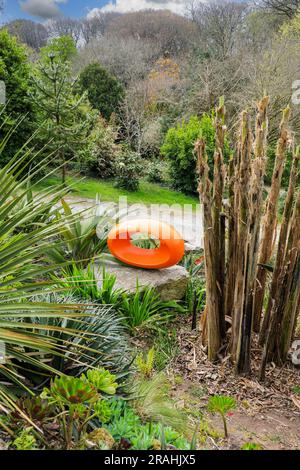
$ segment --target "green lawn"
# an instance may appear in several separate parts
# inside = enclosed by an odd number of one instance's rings
[[[131,192],[119,189],[115,187],[113,181],[103,181],[98,179],[85,177],[81,179],[73,176],[72,177],[68,177],[67,182],[72,188],[72,194],[75,196],[89,198],[93,199],[98,194],[101,198],[102,201],[107,201],[118,202],[120,196],[127,196],[129,204],[139,203],[150,204],[161,204],[165,203],[170,205],[176,203],[182,205],[187,204],[191,204],[195,207],[198,202],[197,198],[192,196],[188,196],[176,191],[165,188],[157,184],[141,181],[139,190],[136,192]],[[61,178],[54,176],[52,176],[39,183],[37,187],[39,191],[42,191],[50,186],[54,186],[61,183]]]

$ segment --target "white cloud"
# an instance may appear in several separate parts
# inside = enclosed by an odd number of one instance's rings
[[[150,9],[156,10],[165,9],[171,10],[173,12],[179,14],[184,14],[186,10],[187,0],[115,0],[117,1],[110,0],[104,7],[100,8],[94,8],[88,13],[88,17],[91,17],[95,15],[100,11],[103,12],[112,11],[122,13],[141,10]]]
[[[67,0],[24,0],[19,2],[22,10],[30,15],[39,17],[43,19],[49,19],[60,16],[62,13],[59,7],[59,4],[66,3],[69,1]]]

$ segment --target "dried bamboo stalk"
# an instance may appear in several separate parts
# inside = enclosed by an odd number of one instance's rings
[[[225,278],[225,232],[222,220],[223,202],[224,180],[224,175],[225,171],[224,166],[224,160],[223,156],[226,131],[225,122],[225,113],[224,98],[220,98],[219,106],[216,110],[215,126],[216,134],[216,144],[214,156],[214,169],[213,192],[212,217],[213,217],[213,231],[215,242],[215,246],[214,250],[215,256],[214,260],[216,272],[216,279],[218,290],[218,298],[220,319],[219,320],[221,336],[223,339],[225,335],[224,290]]]
[[[217,277],[215,260],[216,256],[215,250],[216,244],[213,229],[212,204],[212,184],[209,177],[208,157],[206,152],[204,140],[200,139],[195,145],[198,161],[199,184],[198,188],[200,199],[203,205],[204,246],[205,254],[206,292],[207,331],[208,345],[208,360],[212,361],[216,360],[218,352],[221,346],[220,313],[219,310],[219,293],[217,283]]]
[[[289,240],[285,263],[286,269],[286,273],[283,288],[284,286],[285,301],[283,305],[282,319],[278,336],[279,340],[279,344],[277,352],[277,362],[285,362],[291,342],[296,320],[299,313],[298,309],[300,292],[300,189],[298,193],[291,224]]]
[[[288,123],[290,115],[290,108],[288,107],[283,111],[283,115],[280,127],[280,135],[277,147],[275,166],[273,174],[271,188],[267,201],[262,234],[262,240],[259,258],[259,265],[257,270],[255,294],[254,295],[254,306],[253,310],[254,314],[254,320],[253,327],[255,332],[259,332],[265,292],[266,284],[266,271],[264,266],[270,262],[276,234],[278,200],[280,191],[285,159],[289,136],[288,129]]]
[[[284,315],[285,303],[290,301],[290,294],[288,289],[286,273],[290,266],[291,261],[289,257],[291,246],[293,247],[296,240],[291,242],[291,237],[294,237],[292,230],[294,230],[294,217],[291,222],[291,217],[293,210],[294,195],[299,169],[300,148],[299,147],[294,155],[288,190],[286,198],[283,217],[278,244],[278,250],[272,280],[268,305],[264,319],[260,339],[261,344],[264,346],[259,375],[260,380],[264,379],[267,362],[271,360],[279,362],[284,354],[279,353],[278,337],[285,335],[285,331],[282,330],[281,323]]]
[[[294,154],[288,189],[286,197],[282,221],[278,243],[278,249],[272,280],[268,304],[265,314],[260,334],[260,344],[264,345],[266,341],[266,335],[271,319],[270,314],[274,299],[276,295],[279,277],[281,273],[285,257],[285,253],[288,233],[291,215],[292,215],[295,190],[299,174],[300,148],[299,146]],[[266,344],[269,354],[275,345]],[[272,338],[275,333],[272,326],[270,333]]]
[[[239,205],[239,215],[237,223],[237,264],[235,290],[232,326],[232,356],[234,361],[238,361],[243,351],[244,346],[243,339],[245,297],[245,280],[247,255],[249,247],[248,244],[249,207],[249,199],[248,195],[251,166],[251,155],[252,141],[250,121],[250,117],[247,112],[243,112],[241,116],[241,125],[240,132],[239,153],[240,165],[237,184],[237,188]]]
[[[228,183],[228,207],[227,211],[228,223],[228,247],[226,271],[225,296],[225,316],[231,317],[234,303],[234,297],[236,274],[236,242],[237,238],[236,221],[235,196],[235,175],[236,159],[234,155],[232,155],[229,162]]]
[[[253,314],[253,305],[256,277],[258,259],[261,223],[263,212],[263,201],[264,179],[266,168],[266,152],[267,146],[268,124],[267,111],[269,103],[269,97],[265,96],[261,101],[257,103],[257,111],[254,148],[254,158],[252,162],[252,170],[250,190],[250,212],[249,235],[248,271],[248,277],[249,281],[246,314],[248,318],[248,323],[252,330]],[[251,336],[251,330],[246,333]]]

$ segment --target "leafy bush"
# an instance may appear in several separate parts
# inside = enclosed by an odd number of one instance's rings
[[[103,369],[90,371],[80,378],[67,376],[55,377],[49,388],[45,388],[41,396],[55,411],[51,420],[60,423],[61,438],[63,439],[63,448],[69,449],[79,447],[82,436],[86,433],[90,423],[93,419],[97,419],[98,425],[104,423],[110,419],[111,414],[108,401],[102,396],[108,391],[110,395],[114,395],[118,384],[112,381],[116,378],[107,371]],[[101,396],[99,392],[102,392]]]
[[[78,153],[78,157],[80,164],[80,170],[84,173],[91,173],[102,179],[111,178],[115,176],[116,172],[116,159],[119,153],[119,146],[115,143],[117,136],[117,132],[112,124],[106,124],[103,119],[98,119],[98,121],[89,137],[86,147],[79,152]]]
[[[39,396],[23,399],[18,402],[19,408],[16,412],[8,417],[7,423],[19,437],[13,441],[13,447],[22,450],[36,449],[46,444],[47,448],[64,449],[108,449],[123,450],[127,449],[142,450],[151,449],[155,450],[164,449],[170,446],[180,449],[190,449],[191,445],[186,437],[190,434],[186,415],[176,408],[170,397],[171,388],[166,379],[161,373],[150,380],[140,379],[134,379],[134,385],[129,391],[130,395],[125,400],[115,395],[120,384],[116,381],[116,377],[104,369],[90,369],[79,378],[65,375],[55,377]],[[31,427],[24,428],[23,413],[30,416],[33,422],[38,422],[40,432],[33,435],[33,431]]]
[[[116,187],[130,191],[137,191],[139,187],[139,181],[143,168],[141,162],[140,156],[136,153],[129,149],[124,148],[122,153],[117,160],[117,170]]]
[[[158,160],[154,160],[153,162],[152,160],[148,166],[147,173],[147,180],[151,183],[164,183],[166,180],[166,174],[168,170],[165,165],[164,162]]]
[[[173,187],[178,190],[188,193],[197,193],[197,187],[196,156],[194,150],[195,143],[199,138],[201,134],[205,140],[209,164],[211,169],[213,168],[213,159],[215,147],[215,131],[211,117],[205,114],[200,119],[196,116],[192,116],[188,122],[183,121],[175,127],[170,129],[167,133],[162,147],[161,152],[170,162],[170,174]],[[229,151],[228,144],[226,144],[225,151],[225,159],[227,159]]]

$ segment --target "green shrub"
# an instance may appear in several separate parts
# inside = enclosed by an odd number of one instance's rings
[[[273,172],[275,163],[276,155],[276,146],[270,146],[267,151],[267,167],[266,172],[265,181],[267,185],[271,185]],[[288,188],[290,173],[291,172],[293,155],[292,152],[287,152],[286,158],[286,162],[285,167],[283,173],[281,186],[286,189]],[[300,184],[300,175],[298,178],[298,184]]]
[[[145,422],[136,411],[127,401],[120,399],[114,399],[110,401],[111,419],[105,427],[116,441],[125,441],[129,449],[136,450],[159,450],[163,448],[163,439],[166,444],[171,445],[180,450],[190,449],[190,444],[183,436],[186,424],[184,417],[173,407],[169,397],[165,397],[158,385],[157,379],[145,382],[148,386],[143,388],[143,392],[151,393],[150,401],[154,406],[151,411],[155,413],[155,417],[150,413],[151,422]],[[180,431],[175,430],[172,426],[172,422],[179,423]],[[171,425],[164,425],[162,423],[171,421]],[[140,397],[139,403],[143,402],[143,397]],[[161,387],[161,379],[159,384]],[[147,395],[144,400],[147,400]],[[148,402],[147,406],[150,408]]]
[[[154,160],[149,163],[147,171],[147,180],[151,183],[158,183],[158,184],[167,182],[166,181],[166,176],[168,169],[165,163],[159,160]]]
[[[99,119],[94,129],[89,137],[88,142],[85,148],[78,152],[78,157],[80,164],[80,172],[87,174],[92,174],[102,179],[105,179],[114,177],[116,173],[116,159],[119,153],[119,146],[115,143],[117,136],[117,132],[112,124],[107,124],[103,119]]]
[[[124,316],[127,324],[132,330],[134,330],[140,327],[146,327],[152,329],[160,329],[160,325],[167,323],[174,314],[174,310],[182,310],[176,301],[163,302],[153,287],[146,286],[148,287],[140,288],[137,284],[136,292],[131,295],[124,294],[122,303],[120,309]]]
[[[82,435],[83,437],[90,426],[91,421],[96,419],[102,423],[109,421],[111,416],[109,401],[104,398],[102,394],[114,395],[118,384],[113,380],[116,378],[104,369],[88,370],[87,375],[82,375],[80,378],[63,375],[59,377],[55,377],[51,383],[49,388],[45,388],[40,396],[50,404],[55,410],[55,414],[52,418],[53,422],[58,420],[60,436],[63,440],[63,448],[68,449],[80,448]]]
[[[0,140],[4,139],[9,131],[14,130],[13,137],[6,144],[5,152],[0,154],[0,166],[4,165],[14,156],[16,149],[20,149],[31,136],[36,126],[36,110],[33,101],[30,97],[31,86],[30,81],[31,66],[28,60],[28,52],[25,46],[20,44],[15,37],[10,36],[6,29],[0,30],[0,81],[4,81],[6,88],[6,107],[0,105],[0,109],[2,108],[0,115]],[[25,167],[25,160],[22,165]]]
[[[206,147],[210,168],[213,169],[213,159],[215,147],[215,131],[211,117],[205,114],[200,119],[196,116],[192,116],[188,122],[184,121],[168,131],[163,145],[160,152],[170,161],[170,174],[173,187],[178,190],[188,193],[197,193],[197,183],[198,179],[196,169],[196,156],[194,150],[195,143],[199,138],[201,134],[206,142]],[[227,143],[225,147],[225,160],[228,158],[229,148]]]
[[[140,156],[136,153],[129,149],[125,148],[122,153],[117,160],[117,168],[116,187],[130,191],[137,191],[139,187],[139,181],[143,167],[141,163]]]

